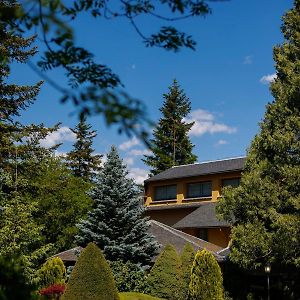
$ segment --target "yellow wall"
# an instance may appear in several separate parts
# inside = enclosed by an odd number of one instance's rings
[[[226,246],[227,248],[230,238],[230,228],[226,227],[222,227],[220,228],[209,228],[208,231],[208,242],[218,245],[225,248]]]
[[[161,205],[176,204],[180,204],[203,201],[214,202],[221,196],[222,182],[223,179],[240,178],[241,174],[240,170],[235,172],[221,173],[219,174],[205,175],[194,177],[183,178],[171,180],[166,180],[154,182],[150,182],[145,185],[145,206],[154,205]],[[190,183],[204,182],[207,181],[212,181],[212,196],[208,197],[193,199],[187,199],[187,184]],[[172,200],[160,201],[153,201],[154,197],[155,188],[159,186],[172,185],[177,184],[177,199]]]

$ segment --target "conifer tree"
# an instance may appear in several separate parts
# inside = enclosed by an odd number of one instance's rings
[[[153,134],[153,138],[151,141],[151,148],[152,154],[146,155],[143,160],[151,169],[151,175],[155,175],[173,166],[193,163],[197,160],[197,156],[192,153],[192,150],[194,146],[189,139],[188,134],[194,123],[188,123],[183,120],[191,110],[191,105],[190,101],[178,84],[175,79],[173,83],[169,89],[169,93],[163,95],[164,99],[163,107],[160,109],[162,116],[154,130]]]
[[[189,286],[189,300],[203,300],[201,299],[210,300],[224,300],[224,295],[222,282],[223,282],[221,270],[215,258],[211,253],[204,249],[204,250],[197,252],[192,266],[191,273],[191,278]]]
[[[268,104],[264,118],[260,125],[260,131],[253,140],[248,152],[246,164],[240,186],[235,189],[229,188],[224,192],[224,198],[220,201],[218,212],[228,221],[234,223],[232,234],[231,260],[243,267],[257,269],[268,263],[284,266],[291,265],[300,267],[300,216],[299,212],[300,202],[300,94],[300,82],[300,0],[295,0],[294,8],[286,13],[283,19],[282,31],[285,39],[283,44],[274,48],[274,57],[277,77],[270,87],[274,100]]]
[[[188,299],[189,284],[190,282],[191,274],[191,270],[195,256],[195,253],[194,248],[190,243],[186,243],[181,254],[181,266],[182,280],[181,295],[181,299],[185,300]]]
[[[94,207],[88,214],[87,219],[82,221],[78,224],[79,233],[76,237],[76,242],[83,246],[92,241],[101,249],[108,260],[114,261],[119,259],[125,262],[130,261],[134,263],[146,264],[150,262],[152,257],[155,253],[157,246],[152,237],[148,232],[149,224],[148,220],[144,217],[144,208],[141,203],[136,187],[132,179],[127,178],[128,172],[125,166],[119,156],[114,145],[107,156],[107,160],[104,164],[103,168],[96,177],[95,186],[92,191],[91,196],[94,202]]]
[[[176,299],[180,299],[181,290],[181,264],[180,259],[177,252],[173,245],[168,244],[159,255],[154,264],[147,279],[147,285],[149,290],[149,294],[161,298],[171,300]]]
[[[95,175],[100,169],[101,159],[102,155],[93,155],[94,149],[92,148],[93,140],[96,136],[96,131],[91,130],[91,125],[87,124],[85,117],[81,117],[79,122],[75,128],[70,130],[76,135],[76,141],[73,146],[73,150],[68,153],[67,158],[68,164],[71,169],[74,176],[82,178],[87,181],[92,181]]]

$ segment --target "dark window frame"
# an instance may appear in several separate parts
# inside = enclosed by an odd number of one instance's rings
[[[154,194],[153,201],[164,201],[177,200],[177,184],[173,184],[169,185],[157,186],[154,188]],[[166,195],[167,196],[160,197],[158,197],[157,189],[166,189],[165,193]],[[175,186],[175,195],[169,196],[168,198],[167,193],[168,195],[168,189],[174,188]]]
[[[223,178],[222,181],[222,188],[229,186],[236,187],[240,185],[241,177],[235,177],[231,178]],[[235,181],[233,180],[238,180],[238,184],[236,185],[229,185],[231,184],[224,185],[224,182],[227,181]]]
[[[209,181],[193,182],[187,183],[186,190],[186,197],[187,199],[200,198],[207,198],[212,197],[212,181],[210,180],[211,181],[207,180]],[[199,195],[190,195],[189,187],[192,185],[202,185],[206,184],[209,183],[210,185],[210,193],[206,194],[207,193],[201,193],[200,191]]]

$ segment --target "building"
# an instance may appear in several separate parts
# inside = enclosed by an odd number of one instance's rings
[[[178,166],[173,167],[161,173],[150,178],[145,181],[145,199],[146,213],[152,219],[200,239],[223,248],[227,247],[229,242],[231,226],[227,223],[217,219],[215,211],[216,203],[222,195],[222,188],[226,186],[238,186],[240,181],[242,171],[244,167],[245,157],[234,158],[194,164]]]

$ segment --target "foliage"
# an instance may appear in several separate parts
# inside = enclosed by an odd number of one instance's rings
[[[224,298],[222,282],[223,282],[221,270],[215,258],[211,253],[204,249],[204,250],[197,252],[195,257],[191,271],[191,280],[189,286],[189,299],[194,300],[206,299],[207,300],[223,300]]]
[[[65,283],[66,279],[66,269],[63,262],[60,258],[56,257],[54,257],[47,260],[36,273],[35,280],[36,281],[39,288],[47,288],[54,285],[61,285]]]
[[[154,265],[150,271],[149,275],[147,279],[147,284],[149,289],[149,293],[153,296],[159,297],[165,299],[178,299],[180,295],[181,281],[180,259],[177,253],[175,248],[171,245],[167,245],[157,258]]]
[[[189,286],[191,275],[191,270],[195,256],[195,253],[194,248],[190,243],[186,243],[181,254],[181,266],[182,280],[181,295],[181,299],[186,300],[188,297]]]
[[[83,179],[88,182],[92,182],[95,175],[100,169],[101,159],[102,155],[93,155],[94,149],[92,148],[93,140],[96,136],[96,131],[91,130],[91,125],[86,123],[86,118],[82,117],[79,122],[75,129],[71,129],[76,136],[76,141],[73,146],[73,150],[67,154],[67,159],[68,165],[71,169],[74,176],[79,177]]]
[[[270,88],[274,101],[268,104],[264,118],[260,125],[260,131],[253,140],[247,155],[247,160],[240,186],[235,189],[229,188],[224,191],[224,198],[219,202],[218,211],[223,218],[234,224],[232,232],[231,260],[244,268],[253,269],[260,269],[267,263],[278,265],[289,265],[300,266],[300,216],[299,212],[300,202],[300,174],[300,111],[299,90],[300,76],[299,72],[300,64],[300,1],[296,0],[293,9],[286,13],[283,19],[282,31],[285,39],[283,44],[274,48],[274,57],[277,73],[277,77]]]
[[[6,257],[1,255],[0,258],[0,300],[32,300],[37,298],[33,295],[34,287],[28,284],[26,279],[24,275],[24,271],[21,266],[19,260],[11,257]]]
[[[198,157],[191,153],[194,146],[189,139],[188,134],[194,123],[188,123],[183,120],[187,116],[191,109],[191,105],[190,101],[186,96],[183,90],[182,90],[175,79],[173,83],[169,88],[169,93],[163,95],[165,100],[161,109],[162,115],[153,133],[153,138],[151,141],[151,147],[152,154],[145,156],[144,162],[151,167],[151,175],[155,175],[167,169],[177,165],[194,163]]]
[[[42,232],[46,242],[54,244],[56,253],[73,247],[74,236],[78,231],[75,224],[82,218],[85,217],[88,211],[91,207],[91,200],[87,193],[90,190],[91,184],[78,177],[74,177],[65,165],[60,158],[50,157],[41,162],[39,172],[34,177],[35,194],[30,196],[36,198],[38,211],[35,218],[39,224],[43,224],[44,227]]]
[[[158,298],[143,294],[139,293],[131,292],[123,292],[119,294],[120,298],[120,300],[158,300],[161,298]]]
[[[119,261],[110,262],[110,266],[114,276],[116,286],[119,292],[144,292],[146,288],[146,276],[144,270],[140,266],[135,264],[128,261],[125,263],[119,260]]]
[[[157,248],[157,244],[148,232],[149,224],[148,220],[144,216],[144,208],[138,195],[136,187],[132,179],[127,178],[128,172],[122,162],[115,147],[112,147],[107,156],[107,160],[104,164],[103,168],[97,176],[95,180],[95,185],[90,195],[94,201],[93,209],[88,214],[87,219],[82,221],[78,224],[79,232],[76,238],[77,244],[84,246],[91,241],[95,242],[103,252],[108,260],[112,261],[116,260],[129,261],[136,263],[146,264],[149,263]]]
[[[45,288],[41,289],[39,292],[40,295],[44,296],[48,299],[60,299],[60,296],[64,293],[65,289],[65,285],[63,284],[53,284]]]
[[[29,0],[31,1],[21,1],[17,6],[15,1],[2,1],[0,9],[0,18],[4,25],[9,24],[13,32],[23,33],[30,31],[40,34],[39,39],[45,43],[45,51],[37,67],[30,65],[41,76],[41,72],[57,68],[62,68],[68,79],[69,88],[62,86],[57,81],[49,80],[49,83],[63,95],[62,102],[71,101],[79,108],[82,114],[88,114],[99,113],[103,115],[107,125],[116,123],[121,131],[134,132],[141,136],[145,134],[144,128],[135,126],[146,119],[145,109],[141,102],[129,96],[121,90],[122,86],[121,80],[108,66],[96,62],[93,54],[87,49],[76,45],[73,22],[84,13],[90,14],[93,18],[107,20],[127,19],[147,47],[158,47],[168,50],[177,51],[182,48],[194,49],[196,44],[190,35],[180,31],[169,23],[191,17],[205,16],[211,12],[206,1],[181,0],[177,1],[119,1],[116,6],[107,0],[92,0],[84,1],[80,0],[68,1],[61,0],[49,1]],[[158,32],[146,35],[136,21],[139,16],[156,19],[164,23]],[[5,52],[2,59],[7,60]]]
[[[100,250],[94,243],[89,243],[85,249],[81,253],[75,265],[63,296],[63,300],[76,300],[80,299],[91,300],[119,300],[119,298],[112,273],[108,264]]]

